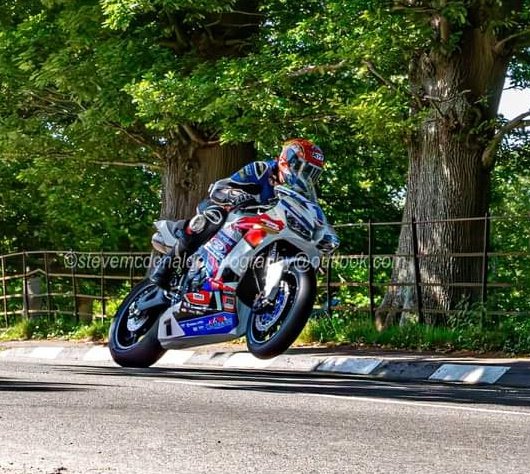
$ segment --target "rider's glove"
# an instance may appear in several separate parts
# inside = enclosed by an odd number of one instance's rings
[[[213,201],[219,205],[232,208],[237,207],[257,204],[256,196],[249,193],[242,189],[236,187],[232,187],[227,180],[220,180],[211,187],[210,192],[210,196]]]

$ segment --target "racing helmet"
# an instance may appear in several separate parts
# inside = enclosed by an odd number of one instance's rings
[[[324,162],[324,156],[322,150],[309,140],[298,138],[286,141],[283,145],[281,153],[278,159],[278,167],[280,179],[284,182],[290,185],[295,185],[301,182],[311,186],[316,183],[323,170]]]

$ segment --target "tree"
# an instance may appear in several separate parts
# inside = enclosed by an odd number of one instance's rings
[[[152,232],[152,221],[159,211],[159,201],[158,178],[155,173],[138,168],[108,167],[88,163],[81,167],[73,160],[54,161],[44,158],[0,158],[0,220],[2,224],[2,237],[0,241],[0,255],[17,251],[38,249],[57,250],[70,249],[90,251],[101,250],[114,251],[144,250]]]
[[[489,208],[491,175],[496,161],[496,151],[503,138],[529,123],[530,111],[508,122],[497,114],[502,89],[509,71],[519,86],[529,84],[530,8],[529,2],[488,0],[381,0],[344,2],[331,0],[326,2],[301,2],[301,16],[290,23],[280,1],[267,4],[269,32],[260,51],[259,64],[265,63],[267,50],[274,57],[275,75],[268,81],[267,118],[280,113],[299,122],[305,115],[318,120],[317,129],[333,128],[332,135],[347,122],[357,147],[375,156],[371,166],[377,167],[383,148],[395,150],[389,163],[400,170],[400,151],[406,151],[409,165],[402,228],[397,255],[408,254],[412,252],[411,220],[426,221],[484,217]],[[483,223],[476,221],[464,223],[440,223],[432,225],[418,225],[419,253],[429,255],[421,260],[420,277],[424,284],[423,303],[428,310],[449,310],[464,299],[474,299],[477,293],[462,284],[481,281],[481,259],[450,256],[459,253],[475,254],[483,249]],[[394,284],[387,293],[378,314],[379,325],[395,323],[402,312],[416,305],[416,294],[406,289],[414,280],[414,267],[410,258],[396,257],[392,279]],[[442,321],[433,311],[428,314],[428,322]]]
[[[498,145],[504,136],[516,128],[527,124],[524,120],[530,112],[499,126],[497,111],[504,83],[510,65],[527,59],[530,42],[530,6],[518,1],[405,1],[396,3],[394,9],[418,26],[429,25],[424,45],[410,52],[408,80],[412,115],[418,117],[418,125],[408,137],[409,173],[403,222],[483,217],[489,209],[491,173],[494,167]],[[423,301],[426,308],[448,310],[464,298],[473,298],[473,290],[459,287],[459,283],[480,282],[481,259],[448,257],[452,254],[478,252],[483,246],[483,224],[479,221],[418,226],[419,253],[431,255],[422,265],[421,278],[423,283],[434,284],[423,288]],[[395,288],[388,291],[379,314],[381,325],[395,321],[402,308],[408,304],[406,291]],[[412,282],[414,270],[410,259],[397,259],[393,274],[394,282]],[[411,228],[406,224],[402,229],[397,253],[409,253],[412,247]],[[433,322],[441,320],[431,313],[427,320]]]
[[[217,137],[219,124],[213,121],[194,123],[184,116],[178,121],[162,125],[144,122],[127,90],[148,77],[172,75],[182,88],[193,88],[204,70],[215,71],[216,64],[244,54],[252,45],[252,39],[261,17],[254,13],[256,6],[252,1],[236,13],[231,2],[205,2],[193,5],[188,1],[142,2],[142,9],[132,2],[85,0],[70,2],[47,0],[40,2],[8,2],[0,13],[0,42],[2,46],[0,82],[6,101],[1,106],[0,145],[5,156],[26,154],[127,166],[136,164],[163,167],[162,216],[172,218],[190,215],[212,181],[235,170],[254,156],[253,147],[248,144],[222,145]],[[203,84],[200,94],[191,97],[191,107],[201,108],[203,104],[220,98],[211,94],[207,84]]]
[[[157,171],[161,167],[165,183],[162,216],[181,216],[191,213],[196,201],[205,194],[207,184],[253,156],[252,141],[263,158],[277,151],[279,139],[297,136],[313,138],[325,149],[330,164],[322,188],[327,212],[339,222],[370,218],[395,220],[399,205],[394,198],[402,181],[403,166],[399,164],[404,151],[395,129],[389,136],[390,126],[379,132],[386,140],[374,146],[378,139],[351,126],[352,115],[368,112],[356,96],[368,89],[342,58],[328,68],[336,43],[324,30],[331,28],[330,18],[322,27],[318,20],[326,11],[326,4],[310,0],[295,4],[301,15],[292,15],[295,7],[287,2],[268,2],[260,7],[251,2],[244,2],[244,10],[238,3],[166,1],[135,2],[82,0],[71,2],[45,1],[6,3],[0,26],[0,77],[5,99],[0,106],[0,150],[6,159],[33,157],[39,160],[37,168],[41,173],[48,166],[59,170],[78,166],[92,170],[94,166],[111,167]],[[358,209],[354,217],[351,213],[352,206]],[[340,192],[340,203],[334,198]]]

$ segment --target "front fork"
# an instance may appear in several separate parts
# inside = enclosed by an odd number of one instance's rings
[[[274,243],[269,252],[265,261],[265,283],[258,296],[257,301],[260,301],[260,306],[264,306],[269,304],[273,304],[278,294],[280,282],[286,267],[285,260],[278,260],[277,243]]]

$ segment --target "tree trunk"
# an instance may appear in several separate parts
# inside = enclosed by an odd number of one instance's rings
[[[418,299],[414,289],[415,277],[413,258],[399,256],[405,254],[412,255],[411,219],[418,221],[417,230],[422,298],[426,323],[436,324],[444,322],[444,312],[454,307],[462,300],[473,301],[477,295],[476,288],[462,286],[466,283],[479,283],[481,279],[482,261],[480,257],[456,257],[457,253],[474,253],[482,251],[484,242],[483,221],[423,223],[426,221],[483,217],[488,209],[491,170],[482,164],[482,155],[493,133],[492,121],[496,116],[509,58],[494,53],[495,39],[490,30],[470,26],[465,30],[458,45],[450,55],[438,49],[421,55],[412,62],[410,70],[410,82],[416,94],[415,112],[424,114],[415,135],[411,137],[408,147],[409,167],[406,201],[401,232],[392,275],[392,284],[376,314],[376,324],[381,328],[397,322],[407,311],[417,307]]]
[[[210,184],[221,178],[228,176],[255,158],[255,151],[251,143],[246,144],[194,147],[190,145],[175,147],[167,151],[165,159],[165,168],[163,177],[161,219],[170,219],[191,218],[195,213],[195,209],[198,203],[207,196]]]

